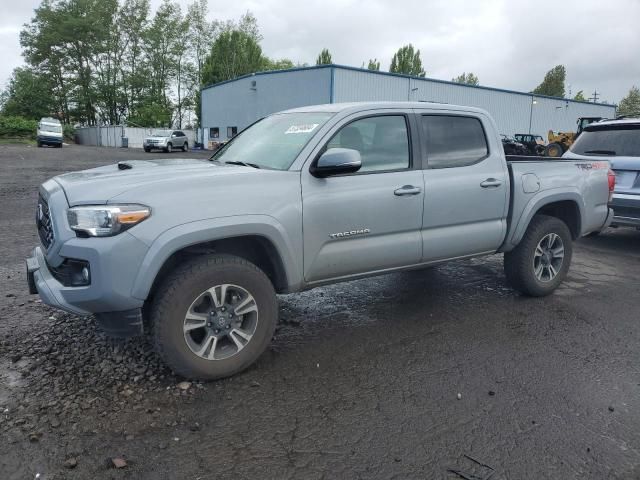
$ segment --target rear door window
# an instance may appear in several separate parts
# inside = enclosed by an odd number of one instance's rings
[[[428,168],[447,168],[467,166],[478,162],[487,157],[488,153],[488,147],[482,123],[479,118],[453,115],[423,115],[422,120]]]

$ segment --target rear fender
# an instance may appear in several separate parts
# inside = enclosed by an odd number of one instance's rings
[[[509,231],[505,245],[500,251],[508,251],[516,247],[522,239],[533,217],[544,207],[557,202],[568,201],[574,202],[578,209],[579,214],[578,223],[578,236],[580,235],[581,227],[583,224],[585,206],[583,202],[583,197],[577,189],[572,189],[568,191],[565,186],[557,191],[551,190],[544,190],[531,197],[523,209],[517,222]],[[513,215],[517,215],[516,211]]]

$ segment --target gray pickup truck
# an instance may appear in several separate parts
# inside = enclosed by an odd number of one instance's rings
[[[571,261],[573,239],[605,228],[611,220],[608,162],[505,157],[495,123],[485,111],[473,108],[423,103],[361,103],[312,106],[273,114],[252,125],[214,154],[210,161],[182,159],[134,161],[61,175],[45,182],[38,191],[37,226],[41,242],[26,262],[31,293],[39,293],[45,303],[79,315],[94,314],[107,333],[123,336],[150,331],[159,354],[176,373],[192,378],[215,379],[238,373],[254,362],[270,343],[278,318],[277,293],[297,292],[320,285],[437,264],[446,261],[504,252],[505,273],[510,285],[529,296],[549,295],[565,277]]]

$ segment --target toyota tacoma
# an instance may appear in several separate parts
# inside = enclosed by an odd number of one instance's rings
[[[506,157],[493,119],[482,109],[441,104],[380,102],[310,106],[269,115],[239,134],[207,160],[131,161],[58,176],[40,185],[36,216],[40,242],[26,262],[29,287],[47,304],[84,317],[93,314],[106,332],[119,336],[149,333],[161,357],[177,373],[190,378],[215,379],[235,374],[252,364],[268,346],[278,321],[277,294],[301,291],[321,285],[503,252],[507,282],[526,296],[544,296],[554,291],[568,273],[574,239],[604,229],[611,221],[612,174],[607,161]]]

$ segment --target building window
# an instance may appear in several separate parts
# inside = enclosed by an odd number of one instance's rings
[[[235,137],[233,136],[237,135],[237,127],[235,126],[231,127],[227,127],[227,137],[230,138]]]
[[[212,138],[219,138],[219,128],[217,127],[211,127],[209,133],[209,137]]]

